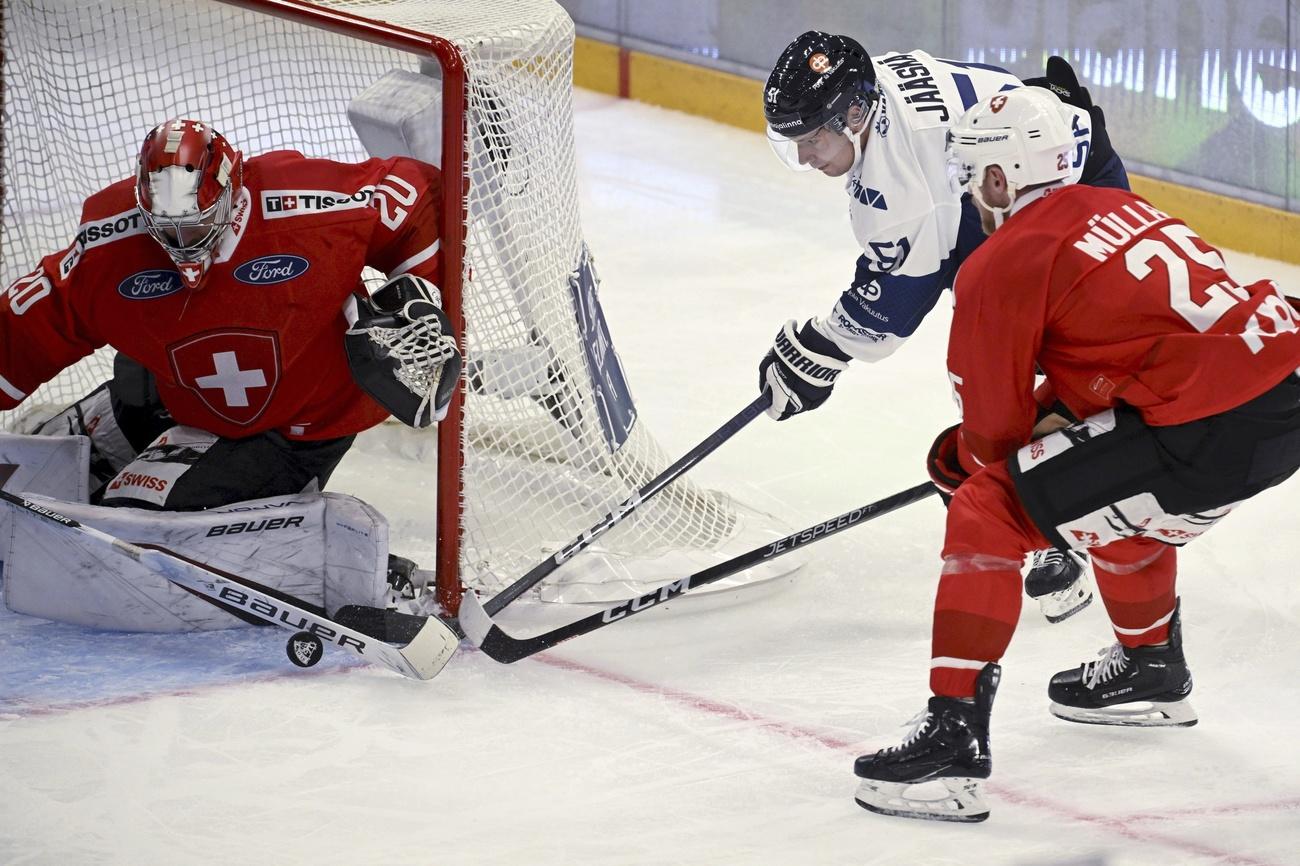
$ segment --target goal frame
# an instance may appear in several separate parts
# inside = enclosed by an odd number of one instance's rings
[[[455,44],[438,36],[297,0],[219,0],[225,4],[267,14],[436,60],[442,69],[444,106],[441,171],[447,176],[453,167],[462,183],[443,183],[440,207],[442,268],[439,283],[444,309],[454,329],[463,356],[466,346],[463,288],[467,210],[464,179],[469,170],[466,140],[467,77],[464,62]],[[463,461],[462,442],[465,379],[462,375],[458,380],[445,418],[437,426],[437,488],[435,562],[438,601],[450,615],[458,612],[462,591],[459,561],[462,529]]]
[[[254,154],[288,149],[347,163],[406,155],[441,168],[428,218],[441,223],[436,280],[465,362],[444,421],[418,432],[387,423],[361,444],[374,452],[372,466],[413,459],[421,465],[409,484],[392,485],[389,473],[365,472],[353,480],[359,495],[392,496],[405,550],[426,566],[432,593],[447,611],[456,612],[466,588],[494,596],[601,519],[672,462],[640,417],[599,298],[601,282],[581,226],[573,107],[574,26],[556,0],[205,0],[177,5],[155,0],[10,0],[3,19],[10,50],[4,74],[13,74],[12,106],[5,104],[4,202],[5,274],[60,245],[83,197],[121,179],[120,168],[136,159],[129,142],[142,122],[201,105]],[[551,581],[535,587],[531,601],[559,604],[607,604],[637,595],[671,573],[688,573],[726,557],[722,550],[776,537],[779,518],[683,477]],[[29,429],[47,410],[60,410],[109,378],[107,346],[35,389],[23,410],[3,413],[3,429]],[[764,569],[714,586],[718,593],[770,579],[789,569]],[[155,51],[138,54],[141,38],[158,40]],[[97,131],[111,131],[112,141],[95,146]],[[383,279],[373,270],[361,276],[369,286]],[[68,33],[83,35],[66,51]],[[73,126],[85,135],[60,135]]]

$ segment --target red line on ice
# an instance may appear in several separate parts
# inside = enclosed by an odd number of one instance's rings
[[[1227,851],[1134,825],[1147,821],[1197,815],[1259,813],[1286,808],[1300,808],[1300,801],[1279,801],[1268,803],[1228,805],[1117,817],[1109,817],[1081,811],[1061,802],[991,781],[988,789],[1001,800],[1044,811],[1075,822],[1102,827],[1114,834],[1138,841],[1156,844],[1242,866],[1281,866],[1285,865]],[[754,723],[763,729],[794,739],[813,741],[834,750],[856,755],[858,744],[810,728],[769,718],[734,705],[684,691],[647,682],[625,675],[600,669],[549,654],[539,654],[534,659],[552,667],[583,674],[605,681],[625,686],[641,693],[663,697],[690,708],[720,717]]]

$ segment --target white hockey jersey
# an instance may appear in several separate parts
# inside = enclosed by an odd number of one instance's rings
[[[1020,79],[998,67],[938,59],[920,51],[887,54],[873,58],[880,100],[870,133],[846,181],[852,229],[863,251],[851,287],[843,293],[828,317],[816,320],[817,328],[853,358],[873,362],[889,355],[911,335],[945,288],[950,288],[960,263],[984,238],[974,206],[949,188],[945,148],[947,130],[971,105],[996,92],[1022,86]],[[1091,145],[1091,119],[1086,111],[1063,104],[1066,119],[1077,139],[1071,182],[1078,181]]]

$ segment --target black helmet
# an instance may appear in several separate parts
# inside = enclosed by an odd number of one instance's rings
[[[787,139],[806,134],[828,124],[837,132],[844,130],[849,109],[856,105],[867,111],[878,97],[875,72],[869,56],[859,43],[850,37],[808,30],[785,48],[768,78],[765,89],[764,108],[769,131]]]

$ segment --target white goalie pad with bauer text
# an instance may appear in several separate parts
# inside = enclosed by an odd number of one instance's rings
[[[89,497],[89,470],[90,439],[85,436],[32,436],[0,432],[0,487],[13,492],[30,491],[69,502],[86,502]],[[10,537],[11,508],[0,508],[0,540]]]
[[[147,547],[157,547],[318,608],[332,616],[343,605],[385,606],[387,599],[388,524],[382,515],[361,500],[338,494],[310,494],[254,500],[201,512],[164,512],[73,503],[24,492],[26,498],[111,535]],[[4,563],[4,602],[14,612],[101,629],[150,632],[169,632],[225,629],[247,623],[126,558],[105,559],[81,547],[79,536],[35,515],[7,508],[11,529],[0,542]]]

